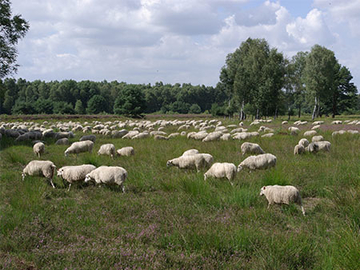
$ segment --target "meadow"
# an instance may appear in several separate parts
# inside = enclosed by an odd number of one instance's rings
[[[244,170],[237,174],[232,187],[226,179],[215,179],[203,180],[203,171],[198,173],[194,170],[181,170],[175,167],[166,167],[166,160],[179,156],[187,149],[196,148],[201,152],[213,155],[215,162],[232,162],[237,166],[244,158],[240,152],[241,140],[204,142],[178,137],[165,141],[148,138],[136,140],[116,139],[98,135],[93,152],[65,157],[64,152],[67,146],[54,145],[55,139],[45,139],[46,152],[40,159],[53,161],[57,167],[90,163],[96,166],[105,165],[123,166],[129,173],[125,183],[126,193],[115,187],[97,187],[92,184],[73,186],[69,193],[59,177],[54,177],[55,189],[42,177],[29,176],[21,180],[22,169],[30,161],[37,158],[33,155],[31,142],[17,142],[4,136],[0,142],[0,268],[5,269],[358,269],[360,264],[360,135],[344,134],[332,138],[330,129],[321,128],[318,133],[331,143],[331,152],[294,156],[293,149],[302,136],[290,136],[287,129],[294,121],[285,126],[281,125],[282,118],[265,125],[275,129],[275,136],[268,138],[255,137],[246,141],[258,143],[264,150],[277,156],[277,166],[271,170],[251,172]],[[304,217],[297,205],[276,205],[267,210],[267,199],[259,196],[261,186],[275,184],[296,186],[300,191],[306,213]],[[134,146],[135,156],[111,158],[106,156],[97,156],[96,152],[103,143],[113,143],[118,149],[124,146]],[[239,124],[238,120],[220,119],[224,125]],[[169,134],[176,131],[178,127],[166,127],[164,131]],[[250,121],[246,121],[244,126],[255,132],[260,126],[249,127]],[[78,131],[72,141],[76,141],[84,134]],[[302,131],[311,129],[310,121],[306,126],[301,126]],[[349,128],[344,124],[335,129]],[[333,119],[326,119],[326,125]],[[350,127],[360,130],[360,126]]]

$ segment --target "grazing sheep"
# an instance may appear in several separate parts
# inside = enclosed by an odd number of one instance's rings
[[[304,132],[303,136],[307,137],[308,136],[313,136],[317,134],[318,133],[314,130],[312,130]]]
[[[130,156],[134,155],[134,148],[130,146],[126,147],[124,147],[120,149],[117,150],[117,154],[120,156]]]
[[[162,135],[155,135],[154,138],[154,140],[168,140],[168,137],[166,137]]]
[[[323,136],[319,135],[317,136],[312,137],[312,142],[317,142],[324,141],[324,140]]]
[[[182,155],[182,156],[186,156],[190,155],[199,154],[199,151],[196,149],[188,149],[190,150],[186,150]]]
[[[67,138],[61,138],[63,139],[59,139],[54,143],[57,145],[69,145],[69,139]]]
[[[49,179],[50,183],[54,189],[55,187],[52,180],[54,176],[56,168],[56,167],[53,162],[46,160],[47,161],[38,160],[34,160],[29,162],[23,170],[22,175],[22,180],[24,181],[26,175],[37,176],[42,176],[48,179]]]
[[[203,155],[201,154],[193,154],[195,155],[182,156],[167,161],[167,167],[174,166],[176,166],[181,169],[192,169],[196,168],[196,169],[199,173],[200,169],[200,168],[204,168],[206,165],[207,164],[205,159]]]
[[[112,133],[112,138],[121,138],[127,134],[129,132],[125,129],[123,129],[119,131],[117,130],[113,130]]]
[[[301,206],[302,213],[305,217],[305,211],[302,205],[302,202],[300,194],[298,189],[293,186],[284,186],[274,185],[272,186],[264,186],[262,187],[260,192],[260,196],[265,195],[265,196],[268,201],[268,209],[273,203],[280,204],[285,204],[289,205],[292,202],[296,203]]]
[[[97,153],[99,155],[109,155],[113,159],[116,154],[116,149],[114,145],[109,143],[110,144],[105,144],[101,145],[101,146]]]
[[[257,170],[267,169],[275,166],[277,158],[273,155],[268,153],[267,154],[263,154],[255,156],[250,156],[248,157],[240,163],[238,167],[238,171],[241,171],[244,167],[249,169],[250,170]]]
[[[289,127],[288,130],[289,130],[291,135],[295,136],[296,134],[297,136],[300,131],[300,129],[296,127]]]
[[[294,155],[299,155],[305,153],[305,147],[302,145],[299,144],[295,146],[294,149]]]
[[[274,136],[274,133],[268,133],[261,136],[263,138],[268,138]]]
[[[219,138],[224,134],[221,131],[215,131],[213,132],[208,134],[202,141],[202,142],[206,142],[213,141],[221,139]]]
[[[310,153],[314,153],[318,152],[319,148],[318,144],[315,142],[313,142],[309,144],[305,149],[305,151]]]
[[[257,144],[255,143],[245,142],[241,145],[241,149],[242,155],[249,154],[263,154],[265,153],[261,147]]]
[[[34,154],[38,156],[39,158],[45,151],[45,147],[44,143],[40,142],[38,142],[34,144],[33,149]]]
[[[288,124],[288,121],[282,121],[282,125],[284,125]]]
[[[325,151],[329,152],[331,147],[331,143],[328,141],[320,141],[316,142],[316,143],[318,147],[318,151]]]
[[[207,172],[204,173],[204,181],[206,181],[208,177],[221,178],[227,178],[229,181],[232,186],[234,184],[230,181],[233,180],[235,176],[237,171],[236,167],[233,163],[229,163],[223,162],[225,163],[214,163]]]
[[[84,141],[89,140],[95,143],[96,139],[96,136],[94,135],[85,135],[81,137],[79,141]]]
[[[203,156],[205,160],[205,167],[208,168],[213,164],[213,160],[214,160],[212,155],[207,153],[198,153]]]
[[[101,166],[87,174],[85,178],[85,183],[90,182],[88,181],[93,181],[98,185],[104,184],[109,185],[114,184],[118,185],[122,188],[122,192],[125,193],[125,190],[124,183],[127,177],[127,172],[124,168],[116,166]]]
[[[70,154],[78,154],[82,152],[90,152],[91,154],[93,147],[94,143],[92,141],[88,140],[87,141],[77,142],[72,143],[70,147],[68,147],[65,151],[65,156],[67,156]]]
[[[72,166],[65,166],[60,168],[57,172],[57,176],[62,178],[64,182],[65,179],[69,184],[68,192],[70,190],[72,183],[84,181],[87,174],[97,168],[93,165],[89,164],[82,164],[84,165]]]
[[[305,138],[304,138],[300,139],[300,141],[298,143],[298,145],[303,145],[301,146],[307,147],[309,145],[309,141]]]

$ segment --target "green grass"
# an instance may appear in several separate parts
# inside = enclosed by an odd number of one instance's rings
[[[251,172],[244,170],[237,174],[232,187],[227,179],[214,179],[202,180],[204,171],[183,170],[173,167],[166,168],[166,160],[179,156],[187,149],[195,148],[203,152],[212,154],[216,162],[232,162],[237,166],[244,158],[240,153],[241,141],[221,141],[204,143],[179,137],[164,141],[155,141],[151,138],[139,140],[111,139],[107,137],[98,136],[92,153],[84,153],[77,156],[64,157],[65,146],[54,145],[55,139],[46,139],[46,153],[40,159],[53,161],[57,167],[89,163],[95,165],[123,166],[129,173],[125,184],[127,192],[123,194],[119,188],[105,187],[98,188],[92,184],[74,185],[69,193],[59,177],[54,177],[55,189],[43,178],[32,175],[21,181],[22,168],[30,161],[37,158],[33,155],[31,143],[19,143],[4,137],[0,142],[0,267],[7,269],[124,269],[245,269],[357,269],[360,261],[360,136],[348,134],[332,138],[330,130],[318,132],[332,143],[330,153],[307,154],[300,156],[293,156],[293,149],[301,137],[287,135],[286,127],[282,127],[280,119],[265,126],[274,127],[276,135],[271,138],[252,137],[249,141],[259,143],[264,150],[277,156],[277,166],[271,170]],[[307,215],[303,217],[297,205],[275,205],[267,209],[267,200],[259,195],[262,185],[295,185],[299,188]],[[112,158],[96,154],[101,144],[112,142],[118,149],[125,146],[134,146],[135,156]],[[224,124],[238,124],[237,120],[221,119]],[[166,133],[176,132],[177,127],[169,126],[165,128]],[[76,141],[83,135],[78,131],[71,142]],[[256,131],[260,126],[251,126],[248,130]],[[308,124],[301,130],[309,130],[312,126]]]

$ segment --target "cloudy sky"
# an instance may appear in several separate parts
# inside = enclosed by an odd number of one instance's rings
[[[31,81],[39,79],[44,81],[72,79],[77,80],[110,81],[114,80],[132,83],[154,83],[160,81],[167,83],[186,83],[210,85],[215,86],[219,79],[219,73],[227,54],[233,52],[247,38],[265,38],[271,47],[275,47],[289,58],[299,51],[309,51],[313,45],[318,44],[332,50],[341,64],[347,66],[353,74],[355,85],[360,86],[360,0],[281,0],[277,1],[253,0],[29,0],[12,0],[13,13],[22,15],[30,24],[30,29],[25,38],[18,44],[20,68],[14,78],[23,78]]]

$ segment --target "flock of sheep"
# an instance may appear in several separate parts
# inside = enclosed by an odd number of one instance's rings
[[[255,120],[249,126],[260,125],[257,132],[249,132],[244,128],[242,122],[238,125],[223,126],[220,120],[187,120],[183,121],[175,120],[171,121],[159,120],[154,122],[148,121],[134,121],[128,120],[124,122],[118,121],[102,123],[95,120],[92,124],[86,122],[83,124],[70,122],[66,123],[59,122],[46,127],[50,123],[46,121],[41,125],[33,122],[13,123],[0,123],[0,139],[4,136],[11,137],[18,141],[30,140],[34,142],[33,151],[38,158],[45,152],[45,144],[39,140],[49,137],[56,138],[56,145],[69,145],[69,138],[74,138],[74,132],[93,133],[82,136],[78,142],[73,142],[64,152],[65,156],[87,152],[92,152],[96,138],[96,134],[126,139],[138,139],[152,137],[156,140],[168,140],[178,136],[185,136],[189,139],[200,140],[204,142],[219,140],[245,140],[255,136],[270,137],[274,135],[274,130],[261,124],[265,122],[271,122],[271,120]],[[199,171],[204,168],[208,169],[204,174],[205,182],[209,177],[216,178],[227,178],[232,186],[232,181],[238,172],[245,168],[251,171],[268,169],[276,166],[276,158],[273,154],[267,153],[256,143],[244,142],[241,146],[242,155],[251,154],[238,165],[226,162],[215,162],[211,154],[201,153],[196,149],[187,150],[180,156],[167,161],[166,166],[175,166],[181,169],[195,169]],[[89,163],[75,166],[64,166],[57,170],[57,175],[69,184],[69,191],[73,183],[86,182],[92,181],[99,185],[104,184],[115,184],[120,186],[125,193],[124,183],[127,177],[127,172],[124,168],[116,166],[101,166],[97,168]],[[265,196],[268,201],[268,207],[275,203],[282,203],[287,204],[294,202],[300,204],[303,214],[305,215],[299,191],[293,186],[275,186],[262,186],[260,194]],[[311,144],[307,138],[302,138],[294,148],[294,155],[302,154],[306,152],[313,153],[320,151],[330,151],[331,143],[325,140],[322,136],[317,134],[316,130],[320,128],[324,121],[315,121],[311,130],[304,132],[304,137],[312,137]],[[54,188],[53,178],[57,169],[54,163],[48,160],[33,160],[27,164],[22,173],[22,180],[27,175],[37,175],[46,177]],[[101,145],[98,151],[98,155],[107,155],[114,159],[116,155],[129,156],[134,155],[134,149],[130,146],[116,150],[113,144],[109,143]],[[288,130],[291,135],[296,135],[300,133],[299,125],[306,125],[307,121],[297,121]],[[168,135],[163,129],[168,126],[176,126],[178,131]],[[360,133],[356,130],[340,130],[333,132],[333,136],[346,133]],[[360,121],[347,121],[353,125],[360,124]],[[342,124],[342,122],[335,121],[331,124]],[[186,132],[191,128],[199,131]],[[283,121],[281,125],[287,125],[288,121]]]

